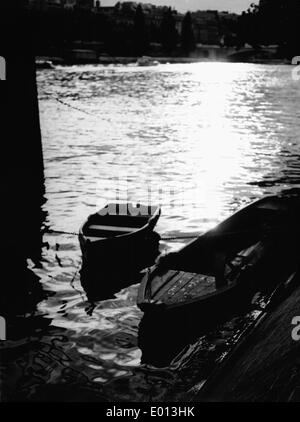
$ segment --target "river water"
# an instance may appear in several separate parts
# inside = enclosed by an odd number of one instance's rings
[[[54,70],[38,71],[38,84],[45,167],[46,201],[43,208],[47,216],[44,224],[53,230],[75,232],[87,216],[109,201],[121,200],[162,205],[162,216],[156,230],[166,237],[196,235],[211,227],[244,205],[264,195],[300,185],[300,84],[292,79],[291,66],[212,63],[161,65],[145,68],[133,66],[83,66],[59,67]],[[77,236],[51,233],[44,236],[42,269],[34,268],[49,296],[38,305],[35,316],[47,322],[47,329],[41,329],[38,323],[34,333],[21,341],[28,346],[9,367],[11,377],[10,390],[23,400],[74,400],[125,401],[180,400],[194,385],[202,382],[248,322],[255,318],[254,314],[227,323],[206,337],[198,338],[167,366],[158,369],[150,365],[140,365],[141,351],[137,345],[138,329],[142,314],[136,306],[137,284],[116,294],[115,298],[98,303],[92,313],[80,285],[78,273],[81,258]],[[184,244],[184,240],[162,242],[161,250],[176,250]],[[159,351],[159,342],[152,346]]]

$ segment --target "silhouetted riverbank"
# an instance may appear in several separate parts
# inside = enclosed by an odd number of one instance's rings
[[[274,58],[265,59],[267,58],[254,57],[247,59],[231,59],[224,57],[215,58],[193,57],[175,56],[177,57],[155,56],[157,57],[144,56],[149,58],[149,66],[153,65],[155,61],[154,65],[163,64],[183,64],[209,62],[227,62],[259,64],[274,65],[292,64],[288,59]],[[44,60],[45,62],[49,61],[55,65],[75,65],[80,64],[85,65],[89,64],[112,65],[133,65],[138,64],[141,57],[135,56],[112,56],[104,55],[97,58],[78,58],[74,57],[67,60],[61,57],[38,57],[36,61]]]
[[[300,313],[299,305],[300,297],[300,276],[299,271],[290,280],[274,300],[270,311],[263,314],[252,329],[241,341],[237,347],[206,384],[200,392],[194,399],[204,402],[228,402],[300,402],[300,342],[292,338],[292,332],[296,327],[291,323]]]

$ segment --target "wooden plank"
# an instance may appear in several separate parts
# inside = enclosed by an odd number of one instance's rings
[[[153,298],[158,290],[164,286],[165,284],[169,283],[170,280],[180,272],[178,271],[176,271],[170,270],[166,272],[168,273],[164,273],[160,275],[158,275],[151,280],[151,297]]]
[[[92,225],[88,227],[90,230],[103,231],[109,231],[122,232],[129,233],[139,229],[139,227],[130,227],[132,228],[126,227],[113,226],[99,225]]]
[[[182,302],[206,295],[212,293],[216,292],[215,282],[215,278],[211,276],[206,275],[196,274],[191,281],[187,284],[180,290],[171,298],[170,303],[176,303]]]
[[[171,297],[175,295],[182,287],[195,277],[195,273],[184,272],[180,272],[180,276],[176,283],[174,285],[172,279],[172,286],[168,285],[168,288],[161,289],[161,292],[159,292],[158,299],[162,299],[161,298],[164,293],[164,302],[167,303],[170,301]]]
[[[217,292],[215,278],[216,277],[208,276],[204,279],[199,280],[199,281],[198,285],[194,285],[194,289],[189,289],[183,296],[184,301],[202,297]]]
[[[181,271],[173,277],[158,290],[157,290],[155,295],[154,300],[160,300],[164,295],[169,290],[176,287],[184,277],[186,273]]]

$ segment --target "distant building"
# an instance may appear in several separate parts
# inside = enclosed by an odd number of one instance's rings
[[[238,14],[226,12],[220,12],[218,13],[219,23],[219,29],[221,37],[222,43],[226,38],[231,37],[231,38],[236,36],[238,22],[239,16]]]
[[[27,0],[30,7],[39,10],[45,11],[55,9],[61,9],[91,11],[104,17],[106,17],[110,25],[120,29],[131,29],[134,25],[136,12],[139,2],[130,1],[118,2],[113,6],[102,6],[101,0]],[[202,11],[191,12],[193,30],[196,44],[216,46],[231,45],[227,40],[234,40],[239,15],[231,13],[210,10]],[[169,7],[165,6],[158,6],[147,3],[141,3],[143,11],[146,25],[151,36],[151,42],[158,44],[161,42],[161,27],[165,14]],[[176,27],[178,34],[181,34],[184,15],[173,9],[172,11]],[[269,0],[261,0],[262,4],[269,3]]]
[[[107,6],[101,6],[101,2],[97,0],[95,10],[100,13],[113,20],[116,24],[126,26],[130,26],[134,25],[136,10],[139,4],[138,2],[118,2],[115,6],[111,7]],[[144,13],[145,21],[147,27],[154,27],[158,28],[160,27],[165,13],[168,8],[167,6],[156,6],[149,3],[142,3],[141,5]],[[179,14],[174,9],[174,16],[176,23],[176,27],[179,33],[180,32],[183,18],[183,15]]]
[[[85,10],[93,10],[94,8],[94,0],[28,0],[28,7],[40,10],[59,9],[73,9],[76,7]]]
[[[29,8],[40,10],[44,10],[45,11],[49,9],[62,9],[64,6],[65,0],[28,0],[28,4]]]
[[[96,13],[98,13],[103,15],[108,18],[112,18],[115,14],[115,8],[113,5],[112,7],[110,6],[104,7],[100,5],[98,7],[97,4],[95,9]]]
[[[116,24],[126,26],[130,26],[134,25],[135,16],[137,7],[139,3],[135,2],[118,2],[113,6],[101,6],[101,2],[97,0],[95,10],[100,13],[113,20]],[[146,25],[149,26],[153,23],[156,27],[160,25],[162,20],[165,7],[157,7],[150,4],[141,4],[144,13]]]
[[[151,4],[144,4],[142,5],[145,18],[145,19],[147,26],[157,27],[158,28],[161,26],[165,12],[168,10],[168,6],[155,6]],[[181,25],[183,17],[184,16],[178,13],[174,10],[174,14],[173,15],[176,23],[176,27],[179,32],[181,31]]]
[[[64,8],[67,9],[72,10],[76,7],[77,1],[78,0],[65,0],[64,3]]]
[[[207,11],[199,11],[191,13],[193,22],[193,26],[196,43],[199,43],[209,45],[218,45],[221,39],[218,12],[209,10]]]
[[[193,27],[196,43],[200,44],[209,45],[217,45],[222,44],[223,37],[233,34],[236,28],[235,27],[238,21],[238,15],[233,13],[224,12],[220,12],[212,10],[208,10],[206,11],[200,11],[192,12],[191,15],[192,15]]]
[[[93,10],[94,8],[94,0],[77,0],[76,3],[77,8],[79,8],[85,10]]]
[[[223,12],[218,12],[219,19],[225,24],[231,24],[232,22],[236,23],[238,21],[239,15],[235,13],[230,13],[226,11],[221,11]]]

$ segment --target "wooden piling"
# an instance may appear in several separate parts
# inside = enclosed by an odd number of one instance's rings
[[[0,54],[6,66],[6,80],[0,82],[0,100],[2,108],[0,124],[2,156],[2,182],[3,188],[1,201],[2,205],[2,237],[1,242],[2,272],[1,281],[2,297],[0,305],[8,305],[13,293],[19,297],[27,294],[28,286],[24,281],[28,275],[27,272],[26,259],[36,254],[40,249],[42,236],[41,231],[42,214],[41,207],[44,200],[44,172],[42,148],[35,69],[35,61],[32,40],[33,35],[30,28],[26,9],[22,0],[0,6]]]

